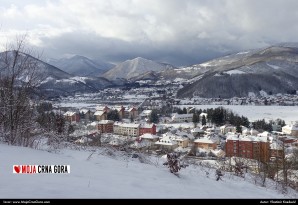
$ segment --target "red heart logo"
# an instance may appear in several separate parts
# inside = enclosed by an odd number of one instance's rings
[[[14,166],[14,169],[16,173],[20,173],[20,169],[21,171],[20,166]]]

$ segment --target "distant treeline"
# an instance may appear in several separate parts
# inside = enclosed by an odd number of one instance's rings
[[[280,127],[284,126],[286,121],[279,119],[275,121],[271,121],[267,122],[263,119],[252,122],[249,121],[247,117],[243,116],[240,116],[232,111],[223,107],[213,108],[204,109],[204,110],[200,109],[198,110],[194,108],[190,109],[183,108],[183,109],[175,107],[173,111],[179,114],[183,114],[192,113],[193,115],[193,122],[195,123],[199,123],[201,119],[202,124],[210,123],[214,124],[218,126],[221,126],[225,124],[230,124],[236,126],[238,131],[240,132],[242,126],[254,128],[254,129],[262,131],[272,131],[272,125],[275,124],[280,125]],[[204,122],[204,117],[200,117],[201,112],[202,113],[206,113],[207,115],[206,122]]]

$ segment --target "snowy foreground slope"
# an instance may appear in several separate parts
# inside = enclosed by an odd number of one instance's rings
[[[64,149],[57,153],[50,153],[46,151],[32,149],[20,147],[16,147],[0,144],[0,198],[96,198],[100,199],[105,198],[190,198],[204,199],[225,198],[256,198],[260,199],[287,198],[296,198],[292,195],[285,196],[272,189],[268,189],[256,186],[240,178],[229,178],[224,176],[222,181],[215,181],[214,171],[210,171],[209,178],[197,167],[190,166],[180,171],[181,178],[179,178],[169,172],[167,168],[163,166],[160,160],[159,165],[140,163],[139,159],[117,155],[113,157],[103,154],[103,149],[99,149],[91,156],[92,151],[83,151]],[[70,174],[12,174],[12,164],[66,164],[70,165]]]

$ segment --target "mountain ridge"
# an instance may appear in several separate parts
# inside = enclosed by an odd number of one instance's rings
[[[114,65],[98,60],[96,62],[93,60],[84,56],[79,55],[75,55],[69,58],[54,59],[50,59],[49,58],[48,63],[53,65],[59,68],[64,71],[77,76],[84,76],[82,77],[91,76],[99,76],[106,71],[114,66]]]
[[[104,77],[110,80],[115,80],[118,78],[128,79],[137,77],[138,76],[150,71],[161,71],[169,69],[172,69],[177,68],[172,65],[164,63],[161,63],[146,59],[141,57],[138,57],[133,59],[124,61],[125,62],[120,63],[113,68],[103,74],[102,77]]]
[[[22,61],[22,58],[26,58],[33,62],[37,69],[35,75],[38,76],[38,86],[36,92],[37,95],[49,97],[53,97],[53,96],[57,97],[60,95],[71,95],[77,92],[95,92],[100,89],[113,85],[114,84],[106,79],[99,77],[87,77],[83,80],[78,78],[78,76],[72,75],[50,64],[30,55],[25,53],[19,52],[21,58],[18,60]],[[5,62],[5,55],[12,55],[8,52],[14,52],[12,51],[7,51],[0,53],[0,64]],[[19,80],[26,79],[26,76],[22,76]]]
[[[225,98],[236,97],[247,97],[252,92],[257,94],[261,91],[274,94],[279,93],[291,93],[298,89],[298,48],[294,47],[286,47],[274,45],[263,49],[241,52],[215,59],[201,64],[195,65],[192,67],[205,67],[209,70],[200,74],[200,79],[195,80],[185,87],[178,91],[177,97],[189,97],[193,96],[208,97],[221,97]]]

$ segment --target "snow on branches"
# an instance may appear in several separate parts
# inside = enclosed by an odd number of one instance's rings
[[[170,170],[170,172],[174,174],[178,173],[178,171],[182,168],[184,168],[188,166],[186,165],[182,165],[180,164],[180,160],[178,154],[174,153],[168,153],[167,156],[167,162],[163,163],[163,165],[168,166]]]

